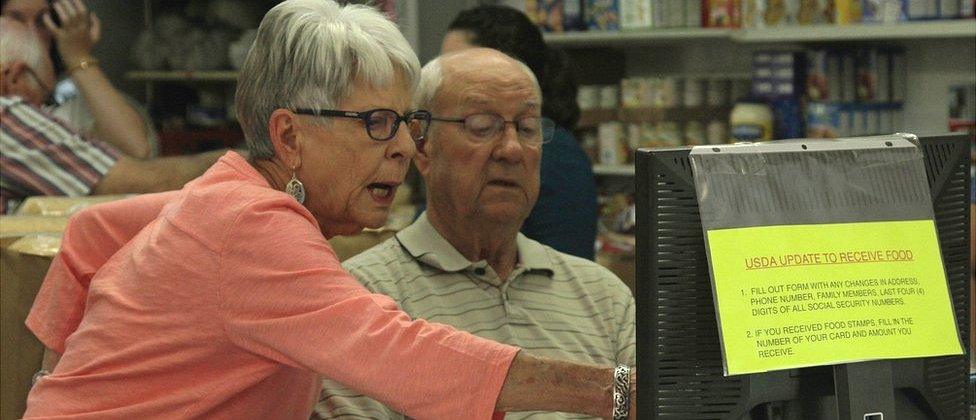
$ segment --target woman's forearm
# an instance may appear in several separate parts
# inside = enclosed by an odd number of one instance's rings
[[[513,361],[496,404],[497,411],[555,411],[579,413],[602,417],[609,417],[612,407],[612,368],[592,365],[583,365],[532,356],[523,351],[518,354]]]
[[[112,85],[105,75],[97,65],[89,67],[75,70],[71,75],[82,94],[94,119],[97,136],[100,140],[105,141],[117,147],[124,153],[134,158],[143,159],[149,157],[152,149],[146,131],[145,123],[140,115]]]

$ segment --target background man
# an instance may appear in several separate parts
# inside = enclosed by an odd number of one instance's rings
[[[0,121],[0,215],[11,209],[23,198],[33,195],[55,195],[78,196],[97,194],[141,193],[179,189],[188,181],[203,173],[223,152],[213,152],[192,156],[143,160],[127,156],[112,145],[93,139],[85,138],[40,108],[51,92],[54,81],[53,66],[36,34],[25,25],[9,18],[0,16]]]

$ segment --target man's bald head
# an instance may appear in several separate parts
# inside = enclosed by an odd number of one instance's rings
[[[427,110],[437,113],[436,106],[448,96],[453,96],[462,93],[466,87],[486,83],[495,83],[503,85],[523,83],[530,83],[539,94],[538,98],[541,107],[541,91],[537,80],[531,70],[523,63],[499,51],[488,48],[471,48],[439,56],[423,67],[420,82],[414,97],[414,107]]]

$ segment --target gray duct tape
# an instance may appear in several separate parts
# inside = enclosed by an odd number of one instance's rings
[[[921,152],[911,140],[911,134],[832,140],[798,140],[736,145],[695,147],[690,155],[701,215],[703,230],[779,225],[814,224],[933,219],[933,211]]]

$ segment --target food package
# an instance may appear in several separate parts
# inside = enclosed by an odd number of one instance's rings
[[[859,24],[862,19],[862,15],[861,0],[834,0],[834,23],[841,25]]]
[[[706,27],[725,28],[737,28],[741,26],[741,0],[704,0],[705,13],[706,21],[704,22]]]
[[[799,5],[799,0],[743,0],[742,15],[743,27],[748,28],[758,28],[781,27],[795,24],[796,22]]]
[[[652,0],[620,0],[620,25],[622,30],[647,30],[652,28]]]
[[[616,31],[620,29],[620,6],[618,0],[586,0],[584,10],[584,14],[588,30]]]
[[[820,25],[833,23],[832,4],[833,0],[799,0],[796,16],[796,20],[799,25]]]

